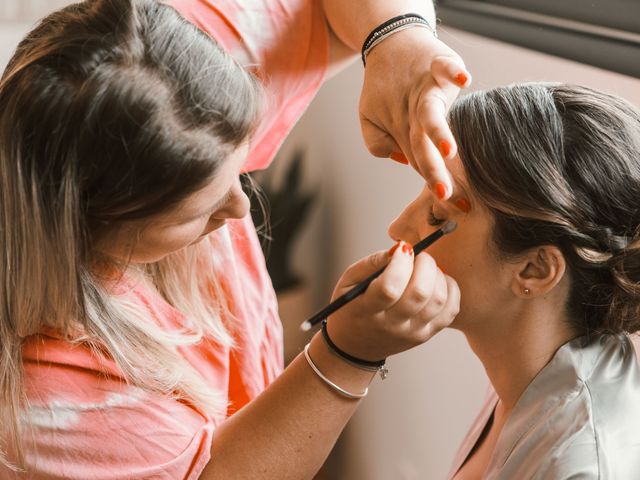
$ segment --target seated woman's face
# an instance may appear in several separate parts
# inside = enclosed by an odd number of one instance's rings
[[[456,188],[456,197],[461,196],[469,201],[470,208],[468,212],[464,212],[451,201],[439,201],[426,185],[420,193],[391,224],[388,231],[393,240],[402,240],[414,244],[437,229],[448,220],[455,220],[458,225],[456,230],[426,250],[433,257],[442,271],[456,280],[461,290],[461,304],[460,312],[451,327],[463,329],[495,316],[496,309],[508,305],[508,301],[512,298],[509,269],[504,269],[504,262],[499,261],[489,245],[492,228],[492,217],[488,210],[472,196],[465,177],[460,158],[456,156],[449,164]]]

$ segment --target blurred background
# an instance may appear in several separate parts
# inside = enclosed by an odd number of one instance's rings
[[[421,190],[423,181],[410,169],[392,161],[370,157],[361,139],[357,108],[363,68],[358,62],[327,83],[290,136],[270,170],[255,177],[265,185],[274,207],[270,268],[278,271],[278,293],[285,330],[286,351],[289,358],[300,351],[306,340],[297,330],[299,323],[327,302],[334,284],[345,267],[366,254],[392,246],[386,231],[388,224]],[[440,38],[460,54],[475,79],[470,91],[516,82],[543,80],[579,83],[617,94],[640,106],[640,3],[635,0],[584,1],[516,0],[495,1],[441,0],[438,9]],[[320,477],[338,480],[404,480],[445,478],[459,443],[480,407],[488,382],[482,367],[458,332],[445,330],[424,346],[389,360],[390,377],[383,382],[377,380],[343,435]],[[4,67],[16,45],[38,18],[68,2],[64,0],[0,0],[0,68]],[[292,194],[299,209],[280,208],[287,193]]]

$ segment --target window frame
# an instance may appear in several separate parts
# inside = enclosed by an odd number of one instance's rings
[[[556,0],[555,5],[551,1],[531,0],[439,0],[437,12],[442,24],[524,47],[613,71],[640,78],[640,3],[636,0],[601,0],[607,2],[605,10],[604,3],[591,2],[593,8],[600,9],[587,12],[575,10],[582,4],[579,0]],[[625,13],[630,10],[628,21],[620,11],[621,6],[625,8]],[[570,18],[574,11],[579,11],[575,18]],[[612,12],[609,19],[606,14],[607,9]]]

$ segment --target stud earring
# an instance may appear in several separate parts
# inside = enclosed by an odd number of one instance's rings
[[[523,293],[526,295],[530,294],[530,289],[528,288],[524,288]]]

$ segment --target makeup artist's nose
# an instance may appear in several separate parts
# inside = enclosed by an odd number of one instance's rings
[[[239,178],[238,178],[233,185],[231,191],[231,195],[227,202],[212,214],[212,218],[219,220],[234,218],[243,218],[248,214],[250,206],[250,202],[243,190]]]

